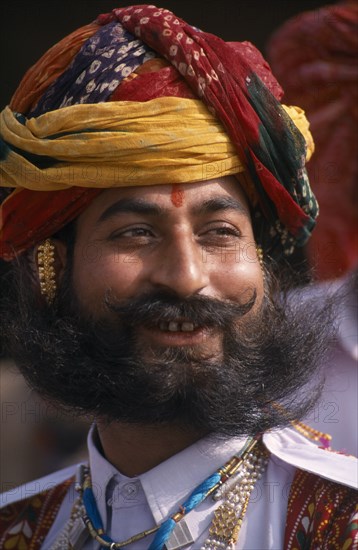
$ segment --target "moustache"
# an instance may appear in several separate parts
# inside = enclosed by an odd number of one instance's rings
[[[129,326],[144,325],[150,326],[157,325],[163,322],[169,322],[178,319],[190,322],[196,327],[207,328],[217,328],[224,329],[234,321],[242,317],[251,310],[256,301],[257,293],[254,289],[250,298],[244,304],[232,301],[225,301],[200,295],[182,299],[167,292],[159,291],[142,295],[138,297],[124,300],[119,300],[109,293],[105,296],[105,303],[109,310],[117,315],[122,322]]]

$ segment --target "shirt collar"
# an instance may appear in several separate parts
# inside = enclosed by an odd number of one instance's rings
[[[211,436],[200,440],[142,475],[140,477],[145,494],[156,523],[163,521],[168,515],[178,511],[178,507],[191,492],[210,475],[212,474],[243,447],[246,438],[234,438],[227,440],[215,438]]]
[[[88,437],[89,464],[91,472],[92,484],[99,512],[105,525],[107,519],[106,502],[106,493],[108,485],[113,478],[118,483],[136,479],[140,480],[150,508],[156,523],[160,523],[171,514],[177,511],[179,506],[188,495],[202,482],[213,473],[242,448],[246,440],[245,438],[220,439],[210,436],[200,440],[147,472],[135,478],[129,478],[120,473],[101,453],[99,439],[96,426],[92,425]]]

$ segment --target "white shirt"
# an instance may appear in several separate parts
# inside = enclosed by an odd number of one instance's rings
[[[149,471],[135,478],[129,478],[119,473],[99,452],[96,440],[96,429],[91,428],[88,439],[89,462],[96,501],[106,532],[112,539],[120,541],[162,522],[171,514],[177,511],[179,506],[197,485],[221,466],[244,445],[244,439],[216,440],[208,438],[201,440]],[[358,461],[354,458],[324,451],[303,437],[291,428],[264,434],[264,443],[271,454],[266,472],[253,491],[236,548],[247,550],[282,550],[288,495],[296,466],[340,483],[357,487]],[[196,542],[187,549],[198,550],[206,538],[215,507],[220,505],[209,498],[184,518]],[[5,505],[50,487],[73,475],[76,470],[74,466],[18,488],[1,496],[1,505]],[[41,549],[50,549],[70,515],[76,493],[72,486],[64,500]],[[154,535],[127,546],[128,550],[147,550]],[[82,550],[98,550],[99,545],[89,537]]]

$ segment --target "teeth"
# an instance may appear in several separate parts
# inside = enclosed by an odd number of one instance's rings
[[[193,331],[194,331],[194,327],[193,323],[189,322],[183,322],[181,326],[181,330],[186,332]]]
[[[194,324],[190,322],[186,322],[180,323],[173,321],[170,322],[162,321],[159,324],[159,326],[160,330],[165,331],[178,332],[176,331],[190,332],[194,331]]]

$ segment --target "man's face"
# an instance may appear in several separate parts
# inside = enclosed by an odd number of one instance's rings
[[[32,278],[29,270],[20,271],[16,279],[17,301],[10,295],[5,309],[12,355],[33,387],[52,400],[107,420],[144,425],[179,425],[202,434],[210,432],[233,435],[253,434],[281,424],[303,414],[313,395],[303,392],[301,401],[296,393],[314,369],[318,352],[323,348],[331,316],[317,307],[307,308],[307,304],[283,305],[283,295],[276,296],[274,283],[269,272],[266,279],[267,295],[264,299],[262,271],[256,255],[252,227],[245,197],[234,177],[183,186],[158,186],[105,190],[79,218],[73,254],[61,282],[56,302],[51,306],[39,308],[32,286],[23,282]],[[284,415],[273,404],[278,402],[287,407]],[[57,241],[60,253],[63,245]]]
[[[180,298],[199,296],[246,304],[256,291],[257,297],[253,311],[261,304],[263,296],[263,275],[257,256],[247,200],[235,177],[226,177],[220,179],[181,186],[163,185],[114,189],[103,192],[78,219],[73,269],[73,282],[74,290],[82,310],[97,319],[111,315],[103,303],[106,292],[110,291],[117,300],[128,299],[161,291]],[[167,322],[162,322],[158,325],[136,327],[137,337],[142,345],[151,347],[202,346],[210,353],[220,349],[222,336],[217,330],[193,326],[190,319],[174,318]]]

